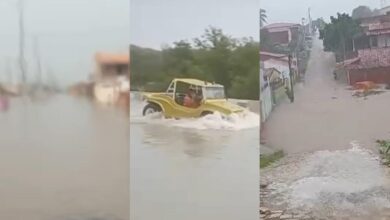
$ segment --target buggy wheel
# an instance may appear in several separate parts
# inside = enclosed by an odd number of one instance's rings
[[[161,108],[156,104],[152,103],[149,103],[144,107],[143,112],[143,116],[144,116],[158,112],[161,112]]]

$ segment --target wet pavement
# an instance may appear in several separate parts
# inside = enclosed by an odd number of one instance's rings
[[[353,97],[353,91],[347,90],[347,86],[333,80],[332,73],[335,64],[334,57],[330,54],[322,51],[321,41],[315,40],[306,76],[305,83],[296,85],[295,103],[283,103],[275,109],[266,125],[265,135],[268,146],[283,150],[289,155],[275,164],[261,171],[262,188],[260,193],[262,210],[268,210],[267,215],[263,212],[263,219],[282,219],[278,211],[286,215],[291,215],[289,219],[301,219],[294,216],[298,215],[313,219],[390,219],[390,179],[389,168],[382,166],[378,157],[375,141],[379,139],[388,139],[390,135],[390,129],[387,125],[386,116],[390,109],[389,92],[362,98]],[[275,218],[270,218],[273,213]]]
[[[7,112],[0,112],[0,219],[15,220],[25,219],[34,220],[85,220],[89,219],[104,220],[122,220],[129,219],[129,155],[128,138],[129,130],[128,117],[123,111],[109,107],[98,106],[85,99],[77,99],[64,95],[58,95],[39,102],[32,102],[28,99],[12,98]]]
[[[142,109],[145,104],[132,97],[131,102],[130,130],[131,162],[131,220],[165,219],[170,220],[195,220],[202,219],[207,220],[222,219],[226,220],[247,219],[258,219],[258,192],[258,173],[259,137],[258,132],[259,120],[258,116],[252,113],[247,119],[238,119],[234,122],[227,122],[214,115],[201,119],[183,119],[179,120],[163,119],[158,116],[149,118],[141,116]]]

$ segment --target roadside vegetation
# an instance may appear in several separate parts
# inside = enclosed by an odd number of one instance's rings
[[[265,168],[272,164],[276,162],[285,156],[284,152],[281,150],[272,154],[266,155],[260,155],[260,168]]]
[[[351,15],[344,13],[339,13],[335,16],[330,16],[330,23],[325,23],[323,19],[319,19],[314,22],[320,31],[320,39],[323,39],[324,49],[335,53],[337,61],[348,59],[348,55],[352,52],[354,47],[352,39],[361,37],[363,36],[363,32],[360,26],[361,19],[380,15],[380,9],[372,9],[367,6],[362,5],[354,8]]]
[[[168,46],[164,46],[161,50],[157,50],[139,47],[135,45],[131,45],[131,90],[164,91],[172,79],[181,77],[196,78],[202,79],[208,81],[219,83],[225,86],[228,97],[234,98],[259,100],[259,43],[250,38],[237,39],[227,35],[220,29],[214,27],[210,27],[204,31],[203,35],[190,41],[184,40],[178,41]]]
[[[376,141],[379,146],[379,152],[381,156],[382,160],[382,163],[385,165],[390,165],[390,141],[388,140],[378,140]]]
[[[349,15],[345,13],[338,13],[336,17],[332,16],[330,17],[331,23],[325,24],[324,28],[320,32],[320,39],[323,39],[323,43],[325,51],[330,51],[335,53],[337,61],[341,61],[347,59],[348,53],[353,52],[353,43],[352,39],[362,34],[362,31],[357,20],[355,20]]]

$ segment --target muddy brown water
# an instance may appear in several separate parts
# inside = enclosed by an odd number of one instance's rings
[[[292,153],[313,152],[319,150],[332,150],[345,149],[349,147],[351,141],[358,141],[366,147],[374,149],[376,140],[390,138],[390,129],[387,117],[390,107],[390,91],[385,92],[377,95],[368,96],[367,99],[352,97],[353,91],[348,90],[349,86],[334,80],[332,73],[335,66],[335,60],[333,54],[322,51],[322,41],[316,39],[314,44],[309,62],[305,79],[305,83],[300,83],[295,86],[295,102],[290,104],[287,100],[283,103],[275,108],[266,124],[264,131],[267,146],[283,150],[288,153]]]
[[[317,39],[314,43],[307,71],[305,82],[296,85],[295,103],[286,102],[276,107],[266,125],[265,134],[267,145],[275,148],[282,149],[289,154],[279,162],[261,172],[261,180],[269,183],[268,189],[262,192],[261,205],[278,210],[286,210],[290,212],[298,212],[309,213],[317,219],[390,219],[390,207],[389,168],[382,165],[377,155],[378,150],[375,141],[379,139],[389,139],[390,133],[387,117],[390,107],[390,91],[362,98],[353,97],[353,91],[347,90],[348,86],[334,80],[331,75],[335,65],[334,55],[322,51],[322,42]]]
[[[85,220],[89,219],[102,220],[124,220],[129,219],[129,129],[128,116],[118,109],[96,105],[87,100],[74,98],[63,95],[58,95],[37,104],[26,99],[12,98],[8,112],[0,112],[0,219],[15,220],[25,219],[34,220]]]
[[[258,219],[259,191],[258,184],[259,156],[259,139],[258,130],[259,120],[258,116],[250,119],[245,122],[241,121],[235,124],[228,123],[212,117],[208,120],[196,119],[166,120],[158,118],[147,119],[141,116],[144,104],[132,98],[131,105],[130,127],[131,165],[131,220],[140,220],[158,219],[167,220],[211,220],[222,219],[226,220],[247,219]],[[246,123],[258,125],[241,129]],[[237,130],[226,129],[226,125],[230,128],[237,128]]]

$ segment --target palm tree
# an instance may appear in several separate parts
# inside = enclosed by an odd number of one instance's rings
[[[260,9],[260,28],[261,28],[263,27],[266,22],[267,24],[267,19],[266,10],[264,9]]]

